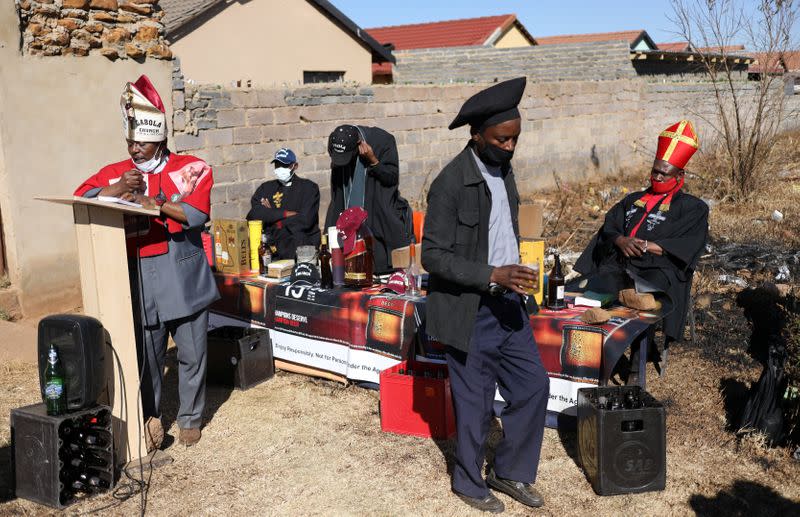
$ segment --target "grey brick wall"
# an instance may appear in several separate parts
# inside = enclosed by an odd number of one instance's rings
[[[330,198],[329,182],[330,162],[327,153],[327,137],[336,126],[345,123],[383,127],[396,137],[400,159],[401,192],[413,205],[422,206],[429,181],[465,146],[469,136],[467,127],[450,132],[447,127],[464,101],[487,84],[468,85],[301,88],[290,90],[247,90],[185,85],[185,90],[174,91],[174,97],[183,99],[183,105],[176,105],[173,142],[177,151],[197,155],[213,165],[215,176],[212,217],[244,217],[249,207],[249,197],[260,183],[272,178],[270,161],[275,150],[284,146],[292,148],[298,156],[301,175],[318,183],[321,190],[321,211],[325,210]],[[636,142],[642,126],[641,98],[645,84],[637,80],[548,82],[530,86],[521,104],[524,131],[514,159],[520,191],[528,193],[553,184],[555,174],[567,179],[576,179],[589,174],[608,174],[637,165],[642,160],[636,154]]]
[[[608,42],[535,46],[518,48],[500,49],[489,47],[465,47],[400,51],[394,51],[397,60],[394,77],[395,84],[445,84],[463,82],[490,82],[525,75],[533,82],[568,81],[591,79],[596,80],[613,80],[636,77],[636,73],[630,60],[630,45],[622,40]]]
[[[470,137],[467,128],[450,131],[446,129],[465,100],[488,84],[407,85],[254,90],[185,85],[176,74],[175,84],[186,88],[173,91],[175,106],[173,143],[178,152],[194,154],[208,161],[214,168],[215,186],[212,192],[212,217],[244,218],[249,208],[249,198],[260,183],[273,178],[270,161],[277,148],[290,147],[298,155],[301,175],[319,183],[322,214],[330,201],[330,162],[327,152],[327,137],[336,126],[345,123],[383,127],[396,137],[400,159],[400,191],[414,206],[423,206],[428,184],[464,146]],[[713,143],[711,128],[704,119],[715,120],[713,96],[709,83],[649,83],[644,78],[630,77],[621,79],[535,82],[529,85],[520,106],[523,117],[523,132],[513,161],[520,193],[527,196],[554,184],[556,175],[563,180],[577,180],[594,175],[609,175],[632,170],[646,170],[654,154],[658,132],[684,117],[695,122],[703,146]],[[799,108],[800,95],[790,99],[790,107]]]

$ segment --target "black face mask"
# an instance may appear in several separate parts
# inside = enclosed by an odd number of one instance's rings
[[[496,146],[495,145],[486,143],[481,151],[480,149],[477,155],[486,163],[493,166],[504,166],[509,164],[514,155],[514,151],[507,151]]]

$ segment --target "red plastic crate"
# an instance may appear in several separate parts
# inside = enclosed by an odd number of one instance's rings
[[[380,395],[381,427],[382,431],[424,437],[447,439],[455,434],[455,420],[448,375],[446,365],[414,362],[411,366],[414,376],[399,373],[400,368],[408,372],[408,362],[404,361],[380,373]],[[436,378],[442,372],[444,378]],[[426,371],[430,376],[424,377]]]

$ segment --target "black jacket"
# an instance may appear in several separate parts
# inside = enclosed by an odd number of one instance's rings
[[[320,233],[318,216],[320,197],[318,185],[310,180],[298,177],[295,173],[290,186],[284,186],[277,180],[267,181],[258,187],[251,199],[251,208],[247,215],[248,220],[262,220],[264,227],[269,233],[269,244],[276,248],[274,259],[294,259],[296,248],[301,245],[312,245],[318,248],[320,244]],[[261,198],[267,198],[273,208],[266,208],[261,203]],[[296,211],[296,215],[286,218],[286,211]]]
[[[620,235],[628,236],[644,214],[644,208],[635,204],[642,196],[643,192],[631,193],[611,208],[607,214],[603,225],[575,264],[575,270],[588,277],[624,270],[658,288],[667,297],[662,300],[665,311],[671,311],[664,317],[664,332],[670,338],[679,341],[683,335],[692,280],[697,261],[704,249],[708,233],[708,207],[705,202],[689,194],[679,191],[673,197],[668,210],[655,209],[637,231],[636,237],[659,244],[665,253],[660,256],[648,253],[636,258],[623,258],[613,240]]]
[[[407,202],[399,195],[399,159],[395,139],[391,134],[380,128],[359,126],[367,142],[372,148],[379,162],[377,166],[368,168],[365,189],[365,209],[368,213],[367,224],[374,237],[374,272],[381,273],[391,271],[391,250],[409,245],[411,238],[411,221],[405,218],[410,215]],[[326,214],[325,228],[335,226],[337,219],[345,207],[343,182],[345,177],[350,174],[353,166],[349,165],[341,167],[331,167],[331,201]]]
[[[481,294],[486,293],[493,267],[488,264],[488,239],[491,196],[489,188],[482,175],[468,146],[448,164],[431,184],[428,194],[422,246],[422,265],[430,274],[426,309],[427,313],[426,324],[428,334],[442,343],[468,352],[476,314],[479,306]],[[515,234],[519,238],[518,214],[519,210],[519,196],[511,167],[503,175]]]

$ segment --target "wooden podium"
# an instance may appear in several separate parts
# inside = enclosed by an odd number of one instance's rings
[[[159,216],[159,211],[140,208],[88,198],[71,197],[40,197],[35,199],[72,206],[76,230],[84,313],[99,320],[110,335],[112,350],[107,351],[105,361],[113,363],[113,370],[108,368],[109,403],[116,418],[114,428],[116,447],[115,454],[117,463],[127,464],[147,455],[139,394],[140,376],[137,354],[125,237],[124,215]]]

